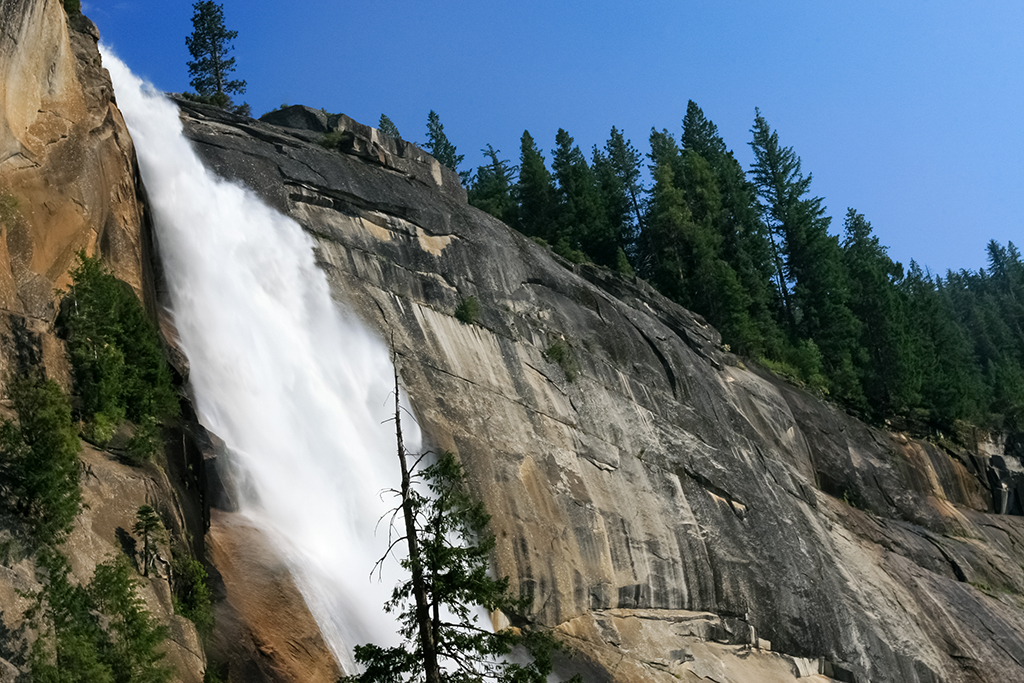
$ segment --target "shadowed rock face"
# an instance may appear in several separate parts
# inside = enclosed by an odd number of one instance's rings
[[[752,371],[721,349],[719,335],[698,316],[673,304],[644,284],[587,265],[571,269],[543,248],[466,204],[452,173],[433,173],[432,159],[353,121],[348,154],[321,148],[315,131],[284,129],[182,102],[185,130],[212,168],[247,185],[303,225],[312,236],[337,298],[384,336],[394,333],[404,381],[428,440],[457,453],[493,518],[497,571],[534,600],[531,614],[516,616],[557,630],[577,651],[567,667],[583,668],[591,680],[784,680],[823,673],[845,681],[978,682],[1024,679],[1024,519],[991,513],[993,498],[983,452],[957,459],[932,445],[872,429],[803,391]],[[452,315],[460,300],[471,296],[480,302],[479,321],[463,325]]]

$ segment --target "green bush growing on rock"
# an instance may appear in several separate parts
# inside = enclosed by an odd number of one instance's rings
[[[79,266],[72,271],[73,284],[66,293],[61,322],[74,372],[76,390],[82,401],[81,414],[89,423],[85,431],[87,436],[102,446],[111,437],[118,424],[126,417],[138,423],[175,414],[178,409],[171,383],[171,373],[163,356],[157,331],[130,286],[105,271],[98,260],[79,253]]]
[[[563,237],[555,245],[553,249],[556,254],[574,264],[588,263],[590,260],[584,252],[573,248],[567,238]]]
[[[63,0],[63,7],[68,16],[76,16],[81,14],[81,7],[80,0]]]
[[[171,670],[160,662],[164,655],[160,650],[168,632],[146,610],[144,601],[137,595],[137,582],[133,577],[134,572],[126,557],[118,556],[98,565],[89,586],[74,585],[69,579],[70,569],[67,559],[59,553],[51,550],[40,554],[40,565],[49,577],[43,590],[33,595],[36,604],[26,612],[26,617],[41,634],[32,646],[29,658],[34,683],[164,683],[171,678]]]
[[[475,296],[471,296],[461,300],[454,313],[455,317],[461,322],[465,324],[474,324],[478,319],[480,312],[480,308],[479,303]]]
[[[43,544],[59,541],[69,532],[80,507],[81,495],[79,483],[78,455],[80,443],[71,419],[71,407],[67,397],[55,382],[35,377],[17,377],[8,381],[8,394],[18,415],[17,424],[7,419],[0,426],[0,492],[6,505],[24,519],[33,537]]]
[[[18,213],[19,203],[16,197],[0,191],[0,224],[9,225],[18,217]]]
[[[544,353],[547,358],[561,367],[566,378],[570,382],[574,381],[579,373],[579,367],[570,349],[564,342],[556,341],[550,345]]]
[[[319,142],[319,144],[325,148],[335,150],[339,149],[341,143],[345,137],[345,133],[342,131],[332,131],[323,136]]]
[[[183,551],[175,551],[172,566],[172,582],[175,613],[182,615],[193,622],[201,635],[205,637],[211,634],[214,623],[211,593],[208,584],[208,574],[203,564]]]
[[[136,426],[135,432],[126,445],[125,458],[132,465],[139,466],[151,460],[157,452],[161,443],[160,429],[154,417],[146,416]]]

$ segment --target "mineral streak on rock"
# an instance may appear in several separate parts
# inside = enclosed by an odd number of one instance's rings
[[[496,569],[533,600],[531,613],[513,617],[555,629],[577,652],[567,667],[585,670],[589,680],[628,681],[667,680],[770,681],[822,675],[856,681],[1005,681],[1024,677],[1024,519],[1003,514],[1020,467],[1019,453],[975,451],[954,456],[928,443],[873,429],[805,392],[749,368],[721,348],[718,334],[702,318],[666,300],[645,283],[587,265],[572,266],[467,203],[456,177],[409,143],[394,141],[343,116],[321,117],[304,109],[264,118],[285,128],[181,102],[186,131],[212,169],[247,186],[301,223],[316,240],[319,259],[339,300],[387,337],[394,332],[408,390],[423,429],[435,446],[456,451],[491,514],[498,541]],[[476,324],[461,324],[452,313],[470,295],[481,304]],[[546,352],[561,343],[579,368],[572,379]],[[327,130],[342,133],[338,150],[317,144]]]

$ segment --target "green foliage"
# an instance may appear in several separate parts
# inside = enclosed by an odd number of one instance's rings
[[[33,377],[11,378],[8,384],[8,393],[18,416],[18,422],[4,421],[0,428],[0,490],[5,506],[17,513],[26,523],[34,538],[44,544],[59,541],[69,532],[80,507],[78,455],[80,444],[72,421],[69,401],[55,381]]]
[[[88,591],[97,609],[109,618],[110,645],[105,650],[116,683],[162,683],[170,678],[170,670],[159,664],[164,655],[158,648],[166,638],[166,628],[158,624],[149,614],[145,607],[145,603],[136,593],[136,582],[132,577],[133,571],[126,557],[120,556],[97,566]]]
[[[478,167],[468,190],[468,200],[470,204],[492,215],[510,225],[515,219],[515,203],[511,192],[517,167],[510,166],[508,161],[499,159],[498,152],[489,143],[486,149],[481,150],[490,161],[487,165]]]
[[[69,566],[65,557],[53,551],[45,551],[40,558],[40,564],[47,570],[48,580],[44,589],[35,596],[35,605],[25,614],[44,635],[49,627],[53,637],[43,635],[36,640],[29,657],[33,680],[37,683],[164,683],[170,679],[171,671],[161,661],[164,655],[160,650],[166,636],[166,629],[155,621],[145,608],[145,602],[136,594],[137,586],[130,563],[123,555],[98,565],[88,587],[73,585],[69,580]]]
[[[573,382],[579,373],[579,366],[568,345],[561,341],[555,341],[545,350],[544,355],[551,361],[559,365],[563,371],[566,378],[569,382]]]
[[[172,565],[172,582],[175,612],[191,620],[201,635],[207,637],[212,633],[214,618],[211,593],[208,584],[208,573],[201,562],[183,552],[175,551]]]
[[[563,128],[556,135],[556,147],[552,153],[552,170],[556,185],[556,251],[560,242],[566,241],[568,250],[582,252],[599,264],[614,267],[618,246],[615,226],[609,222],[607,205],[601,194],[596,178],[579,147],[574,145],[574,140]]]
[[[635,276],[635,272],[626,255],[624,250],[620,247],[618,250],[616,258],[615,271],[622,275],[631,278]]]
[[[63,0],[63,6],[65,11],[70,18],[81,14],[81,4],[80,0]]]
[[[0,191],[0,223],[8,227],[19,217],[19,200],[14,196]]]
[[[572,247],[567,237],[561,237],[553,248],[554,253],[574,264],[590,263],[590,260],[587,255],[582,251]]]
[[[461,322],[465,324],[474,324],[478,319],[480,311],[479,303],[475,296],[471,296],[461,300],[454,313],[455,317]]]
[[[550,243],[556,242],[556,238],[554,222],[556,209],[555,192],[552,177],[545,164],[544,158],[529,132],[524,130],[521,140],[521,150],[518,181],[514,194],[516,201],[516,213],[514,225],[519,231],[528,236],[540,238]]]
[[[436,463],[413,475],[426,483],[431,494],[425,496],[410,488],[409,499],[419,532],[416,570],[411,556],[400,563],[408,572],[422,571],[430,617],[427,622],[444,672],[443,680],[471,682],[489,679],[511,683],[543,683],[551,669],[551,654],[559,646],[549,634],[509,628],[495,633],[478,625],[474,607],[478,605],[491,612],[500,610],[512,619],[529,607],[530,598],[515,599],[509,595],[508,578],[494,579],[489,576],[490,557],[496,541],[488,531],[489,518],[482,504],[469,496],[462,468],[450,452],[443,452]],[[393,683],[432,680],[420,642],[414,595],[417,589],[412,578],[398,585],[384,609],[399,616],[404,646],[385,648],[370,644],[355,647],[355,657],[366,671],[347,680],[362,683]],[[516,664],[500,659],[517,646],[524,646],[534,658],[530,664]],[[451,618],[439,618],[446,612]]]
[[[166,532],[160,517],[154,508],[148,505],[143,505],[138,508],[136,515],[136,521],[133,527],[133,532],[143,537],[142,567],[144,576],[148,576],[148,570],[155,558],[156,548],[157,543],[166,539]]]
[[[332,131],[322,137],[319,142],[320,145],[328,149],[339,149],[342,142],[345,138],[345,133],[342,131]]]
[[[389,117],[382,113],[379,121],[378,128],[382,134],[397,140],[401,137],[396,125],[392,121]]]
[[[834,233],[822,199],[811,194],[811,179],[793,148],[785,146],[758,109],[751,131],[754,162],[746,173],[699,105],[689,101],[678,142],[668,130],[651,131],[649,155],[652,185],[641,183],[640,154],[616,127],[602,148],[595,147],[589,164],[566,130],[558,130],[550,171],[531,133],[523,131],[517,177],[513,182],[511,166],[487,147],[488,164],[478,169],[470,200],[573,263],[593,262],[649,280],[662,294],[699,314],[721,331],[723,342],[742,356],[763,359],[763,365],[879,424],[898,417],[897,424],[921,432],[948,432],[959,421],[990,430],[1024,431],[1024,263],[1016,246],[989,243],[987,269],[953,272],[940,277],[891,261],[863,215],[849,209],[841,241]]]
[[[192,19],[193,33],[185,39],[186,45],[192,58],[187,64],[191,79],[190,84],[198,95],[207,97],[215,95],[226,97],[226,93],[245,93],[246,84],[245,80],[228,80],[228,75],[234,71],[235,57],[225,58],[233,48],[230,43],[237,37],[237,31],[228,31],[224,24],[223,6],[209,0],[199,0],[193,4],[194,13]]]
[[[153,417],[145,417],[136,425],[134,433],[126,445],[125,457],[129,463],[139,466],[151,460],[159,450],[161,443],[160,427]]]
[[[72,271],[73,285],[65,295],[66,299],[62,321],[78,394],[82,400],[82,413],[93,425],[86,432],[101,445],[109,439],[118,422],[126,416],[136,422],[175,414],[178,408],[171,384],[171,374],[163,356],[157,332],[131,288],[104,270],[98,260],[79,253],[79,266]]]
[[[203,683],[227,683],[227,680],[221,673],[208,663],[208,667],[204,673]]]
[[[460,171],[459,167],[465,156],[457,154],[455,145],[451,143],[444,132],[443,125],[439,120],[439,116],[435,111],[431,110],[428,115],[427,132],[427,140],[423,147],[439,162],[458,174],[464,185],[468,185],[470,171]]]

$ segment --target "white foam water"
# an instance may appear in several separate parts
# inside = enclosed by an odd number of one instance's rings
[[[387,547],[387,533],[373,533],[378,520],[388,507],[379,494],[399,481],[392,427],[381,422],[391,416],[393,372],[387,347],[332,299],[324,273],[315,265],[312,240],[297,223],[265,205],[251,192],[217,177],[203,166],[183,132],[177,108],[103,47],[103,60],[111,75],[118,104],[134,140],[155,223],[155,233],[168,284],[173,316],[189,365],[200,421],[228,444],[230,463],[244,483],[237,492],[242,513],[263,530],[282,553],[327,643],[346,672],[354,673],[351,648],[358,643],[396,644],[395,623],[382,609],[394,581],[369,579],[370,569]],[[407,442],[416,447],[415,426],[406,422]]]

